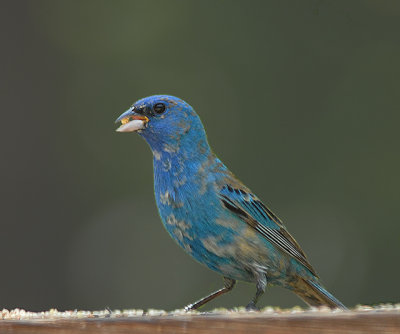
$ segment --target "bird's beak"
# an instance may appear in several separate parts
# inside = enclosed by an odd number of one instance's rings
[[[132,132],[144,129],[149,120],[146,116],[140,115],[135,112],[135,108],[133,107],[128,110],[122,114],[116,119],[115,123],[121,122],[123,124],[118,128],[115,130],[118,132]]]

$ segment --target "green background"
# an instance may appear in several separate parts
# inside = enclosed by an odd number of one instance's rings
[[[146,308],[172,309],[182,307],[222,285],[220,277],[194,261],[170,239],[159,220],[153,196],[152,155],[144,141],[135,134],[116,134],[114,120],[137,99],[154,94],[172,94],[187,100],[202,117],[212,147],[222,160],[279,216],[302,246],[330,292],[350,306],[360,303],[399,302],[400,224],[399,220],[400,158],[399,154],[400,94],[400,1],[177,1],[22,1],[2,0],[0,5],[1,63],[1,136],[0,307],[39,310],[55,307],[59,309]],[[213,302],[207,307],[245,305],[254,293],[254,286],[242,283],[232,293]],[[302,302],[293,294],[279,288],[270,288],[259,305],[293,306]]]

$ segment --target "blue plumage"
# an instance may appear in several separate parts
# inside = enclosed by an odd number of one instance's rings
[[[172,96],[158,95],[148,97],[138,101],[116,120],[123,123],[117,131],[124,132],[136,131],[147,141],[153,153],[154,177],[154,188],[156,201],[162,222],[171,236],[181,247],[198,261],[224,276],[224,287],[193,304],[188,305],[187,309],[195,309],[223,293],[230,291],[237,280],[256,283],[257,293],[246,308],[255,310],[258,297],[265,291],[266,285],[277,285],[290,289],[300,296],[307,304],[315,306],[326,305],[332,308],[346,308],[320,285],[317,275],[298,244],[275,215],[244,185],[238,180],[216,156],[209,147],[205,131],[199,118],[191,106],[184,101]]]

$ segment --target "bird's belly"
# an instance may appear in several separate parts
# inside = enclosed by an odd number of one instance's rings
[[[241,222],[237,224],[233,221],[226,226],[213,222],[213,224],[203,224],[200,229],[187,219],[180,219],[174,215],[165,220],[165,227],[173,239],[187,252],[199,262],[226,277],[238,280],[250,282],[256,282],[259,275],[266,275],[269,282],[275,284],[285,279],[286,274],[290,266],[289,259],[274,248],[269,242],[262,238],[251,228]]]

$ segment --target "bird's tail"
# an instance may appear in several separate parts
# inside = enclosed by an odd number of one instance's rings
[[[310,306],[327,306],[333,309],[338,308],[345,310],[347,309],[344,305],[323,287],[318,283],[312,280],[299,277],[294,292],[301,298]]]

